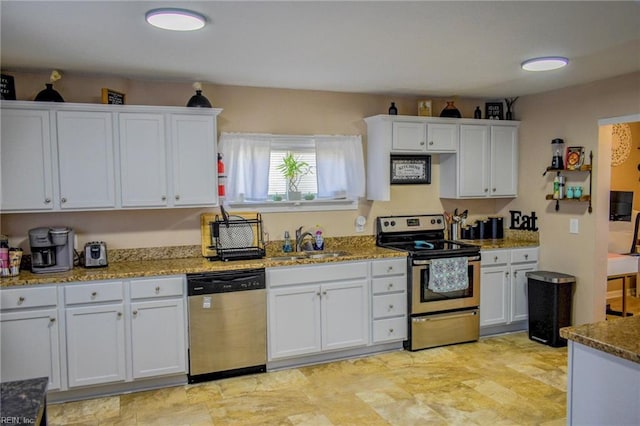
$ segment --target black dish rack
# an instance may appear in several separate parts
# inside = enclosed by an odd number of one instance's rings
[[[227,215],[226,213],[221,216],[216,215],[214,221],[209,223],[211,230],[212,245],[209,248],[216,250],[216,256],[209,259],[226,261],[233,260],[259,259],[265,257],[265,249],[261,216],[258,212],[255,218],[246,218],[241,216]]]

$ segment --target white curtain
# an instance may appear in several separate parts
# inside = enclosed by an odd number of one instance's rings
[[[239,200],[238,195],[243,194],[246,201],[267,201],[270,152],[273,143],[280,147],[291,143],[291,149],[295,149],[295,143],[291,141],[296,138],[298,145],[302,142],[315,144],[316,156],[316,171],[318,187],[318,198],[328,198],[345,197],[349,199],[356,199],[365,195],[365,178],[364,161],[361,136],[299,136],[258,134],[236,133],[222,133],[219,143],[219,150],[222,154],[227,177],[226,190],[228,200]]]
[[[271,137],[267,135],[232,133],[222,133],[219,143],[219,150],[222,154],[227,177],[226,186],[226,197],[230,200],[237,200],[240,193],[246,200],[263,201],[267,199]]]
[[[356,199],[365,195],[365,172],[361,136],[327,136],[315,137],[316,143],[316,159],[318,190],[318,198],[333,198],[343,195],[350,199]]]

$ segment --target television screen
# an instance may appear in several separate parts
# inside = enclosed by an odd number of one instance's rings
[[[633,204],[633,191],[610,191],[610,221],[631,221],[632,208]]]

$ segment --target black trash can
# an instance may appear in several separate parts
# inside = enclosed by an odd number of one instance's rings
[[[554,347],[566,346],[567,341],[559,336],[559,329],[571,325],[572,290],[576,280],[574,276],[556,272],[544,271],[526,272],[528,283],[529,339]]]

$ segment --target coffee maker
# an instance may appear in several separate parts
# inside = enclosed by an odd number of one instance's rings
[[[74,253],[74,244],[75,236],[74,232],[71,228],[63,227],[40,227],[29,230],[29,239],[31,250],[31,269],[33,273],[42,273],[63,272],[73,269]]]

